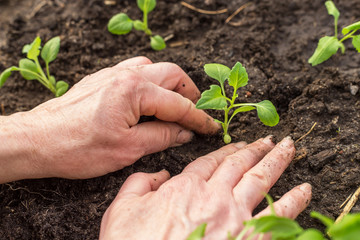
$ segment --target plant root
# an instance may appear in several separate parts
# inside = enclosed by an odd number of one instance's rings
[[[309,131],[305,134],[295,141],[295,145],[297,143],[311,133],[312,131],[315,127],[317,123],[318,122],[315,122]]]
[[[183,6],[200,13],[205,14],[211,15],[222,14],[228,12],[228,10],[227,9],[223,9],[214,11],[210,11],[197,8],[183,1],[181,1],[181,5],[183,5]]]
[[[343,219],[343,217],[347,215],[351,210],[356,203],[359,197],[360,193],[360,186],[354,193],[351,197],[350,199],[344,208],[343,212],[342,212],[336,220],[335,223],[337,223]]]
[[[245,4],[240,7],[232,14],[225,20],[225,23],[229,23],[232,19],[233,18],[238,14],[244,9],[248,6],[252,4],[252,2],[249,2]],[[230,25],[232,25],[231,23]]]

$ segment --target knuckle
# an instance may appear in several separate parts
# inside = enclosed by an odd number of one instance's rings
[[[152,61],[148,58],[144,56],[139,56],[138,58],[139,62],[141,62],[143,64],[152,64]]]
[[[261,189],[266,189],[270,187],[270,182],[268,177],[266,173],[260,170],[256,171],[249,171],[244,174],[244,178],[249,179],[250,182],[255,184]]]

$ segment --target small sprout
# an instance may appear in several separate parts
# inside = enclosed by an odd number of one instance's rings
[[[111,18],[108,24],[108,31],[114,34],[119,35],[124,35],[130,32],[134,28],[135,30],[142,31],[150,37],[150,44],[152,48],[157,51],[164,49],[166,46],[164,39],[158,35],[153,35],[152,31],[148,28],[148,13],[154,9],[156,5],[156,0],[137,0],[137,4],[139,8],[143,13],[143,21],[139,20],[133,20],[128,17],[125,13],[120,13],[116,15]]]
[[[41,51],[41,41],[40,37],[36,37],[34,41],[30,44],[25,45],[22,50],[22,53],[27,54],[27,58],[24,58],[19,61],[19,67],[13,66],[4,70],[0,76],[0,87],[2,87],[13,71],[19,71],[23,78],[27,80],[37,80],[51,91],[57,97],[61,96],[67,91],[69,86],[66,82],[62,81],[56,82],[54,75],[50,75],[49,67],[49,63],[55,60],[59,51],[60,45],[60,37],[55,37],[49,40],[44,46]],[[46,68],[46,75],[44,72],[39,62],[38,56],[40,55],[43,60],[44,60]]]
[[[204,91],[196,105],[196,108],[201,109],[207,109],[224,110],[224,121],[222,121],[215,119],[215,121],[221,124],[224,131],[223,136],[224,142],[227,144],[231,142],[231,138],[228,132],[230,122],[237,113],[250,111],[256,109],[259,118],[266,126],[275,126],[279,121],[279,116],[273,104],[269,100],[265,100],[259,103],[234,103],[238,97],[237,92],[239,88],[247,85],[248,81],[248,75],[245,68],[238,61],[231,70],[225,65],[213,63],[204,65],[204,68],[207,75],[217,80],[220,84],[220,86],[216,85],[211,85],[209,90]],[[231,98],[226,97],[224,84],[227,79],[229,84],[233,89],[233,94]],[[230,110],[233,110],[230,119],[229,114]]]
[[[206,223],[202,223],[204,224],[199,225],[187,238],[186,240],[200,240],[205,236],[205,232],[207,224]]]
[[[338,10],[333,2],[329,0],[324,3],[330,16],[331,14],[334,18],[334,24],[335,32],[334,36],[325,36],[320,39],[316,49],[312,56],[311,56],[308,61],[313,67],[329,59],[332,55],[336,54],[340,47],[342,53],[346,52],[345,51],[345,47],[343,43],[346,39],[352,38],[352,43],[356,50],[360,53],[360,35],[354,35],[356,31],[360,29],[360,21],[345,27],[342,30],[343,38],[339,40],[338,37],[338,19],[340,15]]]

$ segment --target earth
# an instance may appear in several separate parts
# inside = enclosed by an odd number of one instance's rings
[[[72,86],[88,74],[135,56],[146,56],[154,62],[166,61],[178,64],[194,81],[201,91],[206,90],[215,81],[206,76],[203,69],[204,64],[214,62],[232,66],[238,61],[246,67],[249,75],[249,84],[240,91],[240,102],[257,102],[268,99],[275,105],[280,116],[280,123],[274,127],[264,126],[258,119],[255,112],[244,113],[235,117],[229,129],[233,140],[252,142],[271,133],[279,140],[288,135],[297,140],[308,132],[316,122],[316,126],[309,134],[296,143],[297,153],[294,160],[270,192],[275,200],[295,186],[304,182],[312,183],[314,195],[309,206],[297,219],[303,228],[315,227],[324,230],[321,224],[308,215],[314,210],[335,218],[342,212],[341,203],[360,186],[360,94],[350,92],[360,85],[360,55],[352,46],[350,41],[345,42],[346,50],[345,54],[338,53],[329,60],[315,67],[306,62],[315,49],[319,38],[325,35],[334,35],[333,18],[328,15],[323,1],[303,0],[253,0],[227,24],[225,20],[248,1],[242,0],[187,0],[186,2],[198,8],[211,11],[226,9],[226,13],[211,15],[189,9],[176,0],[158,1],[156,8],[149,16],[149,25],[153,32],[166,38],[168,47],[161,51],[153,51],[146,36],[134,31],[125,36],[114,36],[107,31],[107,21],[116,13],[125,12],[132,18],[142,18],[134,0],[116,0],[114,5],[108,5],[102,0],[77,1],[63,0],[0,0],[0,71],[17,64],[23,56],[21,52],[22,46],[31,42],[38,35],[45,41],[55,36],[61,36],[61,47],[58,57],[49,68],[58,79],[64,79]],[[191,143],[144,157],[131,166],[116,172],[97,178],[85,180],[47,179],[23,180],[0,185],[0,239],[98,239],[101,218],[127,177],[136,172],[153,172],[166,169],[173,175],[179,174],[189,162],[224,145],[221,133],[214,136],[196,135]],[[37,82],[24,80],[16,72],[0,90],[1,115],[8,115],[21,111],[27,111],[52,98],[53,94]],[[334,2],[340,11],[339,29],[360,19],[360,2],[356,0],[338,1]],[[208,111],[215,118],[223,119],[220,112]],[[360,208],[359,202],[351,211],[358,212]],[[258,210],[266,206],[263,201]]]

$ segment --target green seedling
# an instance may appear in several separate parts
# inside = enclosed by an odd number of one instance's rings
[[[212,78],[216,79],[220,84],[220,86],[216,85],[211,85],[209,90],[204,91],[196,105],[196,108],[201,109],[207,109],[224,110],[224,121],[214,119],[221,124],[224,132],[223,135],[224,142],[227,144],[231,142],[231,138],[228,132],[230,122],[237,113],[250,111],[256,109],[259,118],[266,126],[275,126],[279,121],[279,116],[273,104],[268,99],[258,103],[235,103],[238,97],[237,91],[241,87],[248,85],[248,75],[245,68],[238,61],[232,69],[231,69],[224,65],[215,63],[207,64],[204,67],[206,74]],[[230,99],[226,96],[224,84],[225,84],[226,80],[233,89],[232,97]],[[229,117],[230,111],[233,114]]]
[[[125,13],[120,13],[116,15],[111,18],[108,24],[108,31],[114,34],[119,35],[124,35],[130,32],[134,28],[139,31],[143,31],[147,35],[150,37],[150,44],[153,50],[163,50],[166,46],[164,39],[159,35],[153,35],[152,31],[148,28],[148,13],[154,9],[156,5],[156,0],[137,0],[137,4],[139,8],[143,13],[143,21],[139,20],[133,20],[128,17]]]
[[[61,96],[67,91],[69,86],[66,82],[62,81],[56,81],[54,76],[50,74],[49,67],[49,63],[55,60],[59,51],[60,45],[60,37],[55,37],[51,39],[46,43],[41,50],[41,41],[40,37],[36,37],[34,41],[30,44],[25,45],[22,50],[22,53],[27,54],[27,58],[24,58],[19,61],[19,67],[13,66],[6,69],[0,76],[0,87],[2,87],[13,71],[19,71],[23,78],[27,80],[37,80],[51,91],[57,97]],[[40,55],[43,60],[44,60],[46,68],[46,75],[44,72],[39,62],[38,56]]]
[[[308,62],[314,66],[319,64],[327,60],[338,51],[339,47],[342,53],[346,52],[345,51],[345,47],[343,43],[346,40],[350,38],[352,39],[352,43],[356,50],[360,53],[360,35],[354,35],[360,28],[360,21],[353,24],[347,26],[342,29],[343,38],[339,40],[338,35],[338,20],[340,13],[332,1],[326,1],[325,4],[329,15],[332,15],[334,18],[334,24],[335,32],[334,36],[325,36],[320,39],[316,49],[313,55],[309,58]]]

